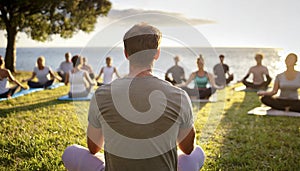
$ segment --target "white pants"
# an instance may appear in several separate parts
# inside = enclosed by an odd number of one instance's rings
[[[67,147],[62,157],[63,163],[67,170],[72,171],[105,171],[104,154],[102,153],[97,153],[94,155],[90,153],[88,149],[79,145],[74,145]],[[178,171],[199,171],[203,165],[204,164],[205,156],[204,152],[200,146],[197,146],[194,150],[190,155],[183,154],[179,154],[178,157]]]

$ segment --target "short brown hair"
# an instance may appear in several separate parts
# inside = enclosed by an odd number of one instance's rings
[[[145,23],[141,23],[135,25],[130,29],[126,32],[123,38],[124,44],[125,49],[128,55],[131,55],[137,52],[145,50],[153,49],[157,49],[159,46],[161,40],[162,34],[158,29],[152,26]]]
[[[264,55],[263,57],[263,54],[257,53],[255,56],[256,59],[257,57],[263,59]]]

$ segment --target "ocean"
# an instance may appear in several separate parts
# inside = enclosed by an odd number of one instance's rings
[[[177,55],[180,56],[181,60],[179,64],[184,67],[186,78],[188,78],[189,74],[194,71],[197,70],[196,59],[201,53],[205,61],[205,67],[208,72],[212,72],[213,66],[219,62],[218,56],[221,54],[225,55],[225,62],[230,68],[230,73],[234,73],[234,82],[242,79],[246,74],[251,66],[256,64],[254,57],[256,53],[260,53],[264,55],[263,64],[268,67],[271,77],[274,78],[278,73],[282,72],[285,68],[283,64],[284,58],[279,55],[281,50],[273,48],[210,48],[188,47],[161,47],[161,55],[154,67],[154,75],[160,78],[164,78],[164,74],[168,68],[174,65],[173,57]],[[95,73],[98,74],[102,66],[105,66],[105,58],[108,56],[112,57],[113,61],[113,65],[117,68],[121,76],[128,74],[128,62],[124,56],[122,47],[93,47],[83,48],[73,47],[67,48],[17,48],[17,56],[16,69],[19,70],[32,71],[36,63],[36,59],[40,56],[44,56],[46,60],[46,65],[50,66],[53,70],[57,70],[59,65],[64,59],[64,54],[69,51],[73,55],[78,54],[84,56],[88,59],[88,63],[92,66]],[[5,53],[5,48],[0,48],[0,53],[3,57]]]

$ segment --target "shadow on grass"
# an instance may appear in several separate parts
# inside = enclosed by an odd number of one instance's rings
[[[44,108],[50,106],[61,104],[72,103],[72,101],[60,101],[56,99],[51,99],[51,100],[44,98],[46,99],[39,99],[36,103],[26,104],[21,104],[15,107],[11,108],[4,109],[0,109],[0,117],[4,118],[8,116],[8,115],[12,113],[16,113],[20,111],[30,111],[39,108]]]

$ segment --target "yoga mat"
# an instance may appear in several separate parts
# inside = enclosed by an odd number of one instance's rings
[[[93,95],[93,93],[90,93],[89,95],[85,97],[71,98],[67,95],[62,96],[58,98],[58,100],[65,101],[90,101]]]
[[[54,89],[65,85],[65,84],[61,82],[59,83],[54,83],[50,86],[45,89]]]
[[[255,92],[260,91],[258,89],[246,88],[246,86],[237,86],[239,87],[235,87],[234,90],[236,91],[240,91],[251,92]]]
[[[22,90],[16,93],[12,96],[9,98],[0,98],[0,101],[8,100],[11,99],[26,95],[27,94],[28,94],[44,90],[43,88],[34,88],[32,89]]]
[[[44,88],[29,88],[31,89],[22,90],[14,94],[9,98],[0,98],[0,101],[3,101],[15,98],[26,95],[32,93],[45,90]],[[54,89],[60,87],[64,85],[64,83],[55,83],[50,86],[46,88],[48,89]]]
[[[247,87],[243,85],[241,86],[236,87],[235,86],[234,91],[240,91],[251,92],[266,91],[265,89],[260,89],[246,88]],[[269,86],[268,88],[270,88]]]
[[[272,109],[271,107],[265,106],[260,106],[262,107],[257,107],[249,111],[248,110],[248,114],[253,115],[262,115],[279,116],[287,116],[300,117],[300,113],[296,112],[288,111],[290,112],[280,110]]]
[[[191,102],[196,103],[205,103],[212,102],[210,103],[218,102],[216,100],[210,99],[191,99]]]

